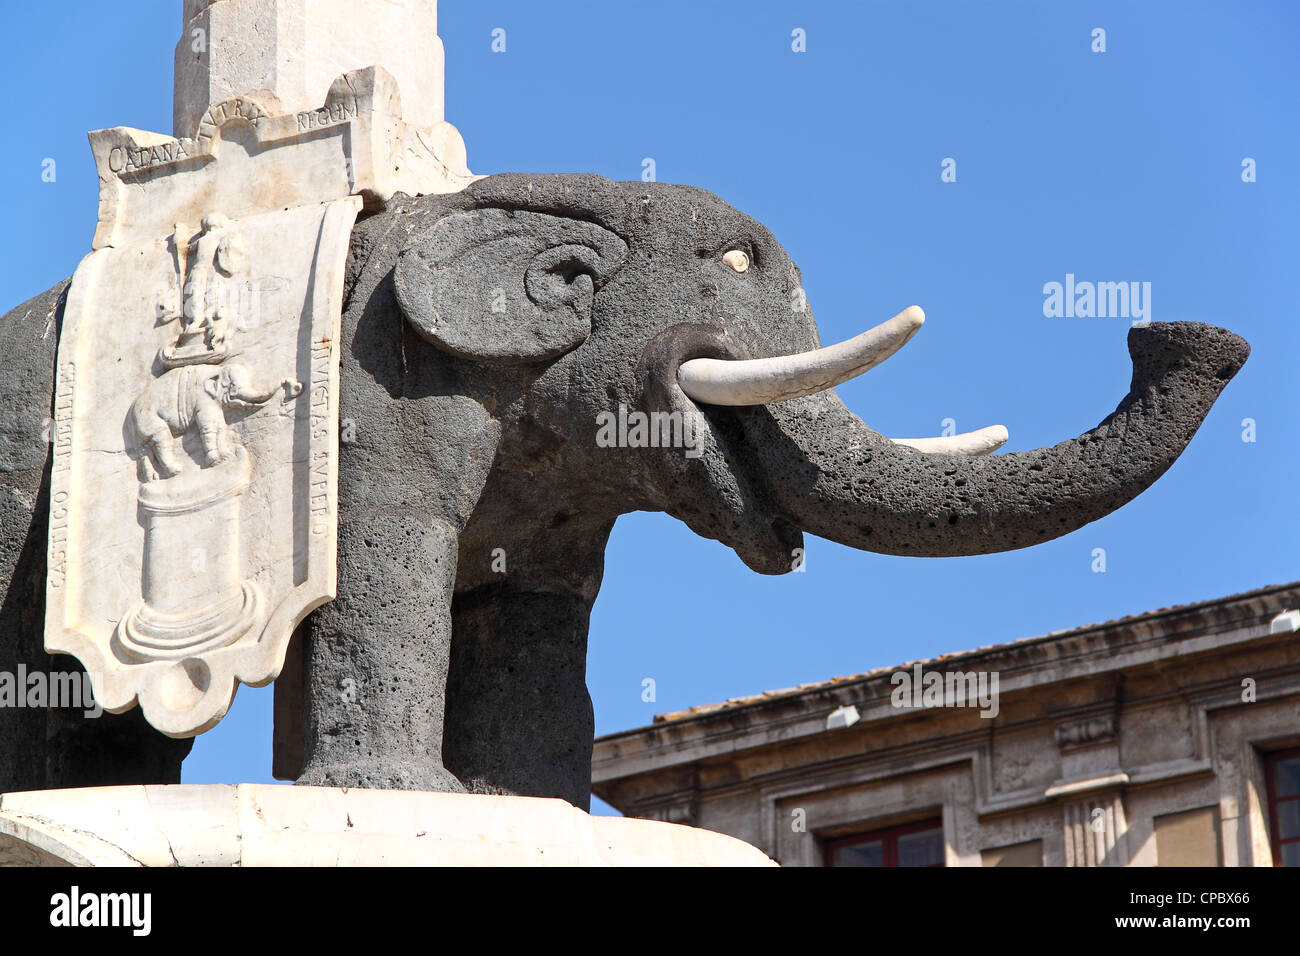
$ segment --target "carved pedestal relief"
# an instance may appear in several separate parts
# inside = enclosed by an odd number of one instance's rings
[[[200,733],[222,719],[240,682],[261,686],[277,677],[296,623],[335,594],[338,373],[343,274],[352,226],[365,198],[380,203],[396,189],[447,192],[469,180],[408,148],[395,82],[373,66],[338,78],[321,109],[281,114],[273,97],[241,96],[210,106],[193,137],[178,139],[122,128],[90,134],[101,182],[100,219],[93,246],[74,276],[65,311],[58,360],[51,500],[46,648],[78,657],[92,676],[97,701],[112,712],[140,704],[150,724],[175,737]]]
[[[281,395],[287,403],[302,394],[302,382],[287,378],[268,387],[258,387],[247,364],[235,360],[242,337],[257,338],[263,304],[250,275],[246,240],[222,214],[204,216],[201,232],[192,240],[181,225],[172,236],[179,263],[189,266],[177,275],[178,309],[166,302],[158,304],[159,323],[180,325],[174,339],[160,348],[154,361],[156,376],[134,399],[126,419],[126,451],[138,462],[139,509],[144,530],[141,601],[121,620],[115,639],[119,656],[134,660],[179,659],[236,642],[256,624],[265,603],[259,583],[242,577],[242,497],[252,480],[253,462],[228,419],[234,413],[257,410]],[[202,572],[178,575],[188,556],[198,557]],[[193,462],[183,446],[186,437],[198,437]]]

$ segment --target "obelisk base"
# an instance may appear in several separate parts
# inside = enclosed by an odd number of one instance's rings
[[[106,787],[13,793],[0,796],[0,866],[482,866],[774,866],[772,861],[750,844],[712,831],[640,819],[592,816],[559,799],[422,792],[244,784]]]

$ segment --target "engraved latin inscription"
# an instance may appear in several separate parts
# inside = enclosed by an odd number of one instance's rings
[[[330,409],[330,388],[331,348],[327,341],[313,343],[311,363],[311,444],[313,448],[310,471],[311,533],[315,536],[326,535],[329,530],[329,507]]]
[[[70,469],[72,445],[72,414],[76,367],[74,362],[68,361],[59,367],[54,422],[53,472],[66,473]],[[50,537],[48,577],[50,588],[63,588],[66,576],[68,529],[68,492],[63,488],[52,494],[50,510]]]
[[[75,362],[67,361],[60,366],[58,374],[57,397],[55,406],[54,427],[53,471],[62,472],[69,470],[71,459],[73,427],[72,414],[76,369]]]
[[[335,125],[352,119],[357,116],[357,110],[355,104],[336,103],[314,110],[303,111],[296,114],[297,128],[299,132]]]
[[[231,121],[242,120],[256,131],[262,120],[268,115],[262,107],[252,100],[245,97],[236,97],[212,105],[204,115],[200,123],[197,138],[201,148],[206,152],[211,152],[212,141],[218,130]]]
[[[66,576],[68,525],[68,492],[63,489],[53,494],[51,501],[50,548],[49,565],[49,583],[52,588],[63,588]]]
[[[188,158],[190,153],[184,140],[174,140],[157,146],[135,148],[124,146],[116,146],[109,153],[109,167],[112,172],[119,174],[128,173],[162,164]]]

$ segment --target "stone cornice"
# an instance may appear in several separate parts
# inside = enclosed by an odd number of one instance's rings
[[[923,661],[927,670],[999,671],[1001,698],[1058,683],[1097,678],[1234,647],[1294,640],[1291,635],[1269,635],[1269,622],[1277,614],[1300,603],[1300,583],[1291,583],[1197,604],[1154,611],[1114,621]],[[853,677],[696,710],[644,727],[598,738],[593,752],[593,782],[598,785],[644,773],[688,764],[826,734],[826,716],[839,706],[855,704],[862,718],[853,728],[829,733],[851,733],[885,720],[926,719],[935,715],[913,711],[903,714],[892,705],[890,675],[913,666],[911,662]]]

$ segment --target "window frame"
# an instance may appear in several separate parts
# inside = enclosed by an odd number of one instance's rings
[[[1268,752],[1263,755],[1265,760],[1265,789],[1269,807],[1270,841],[1274,867],[1283,867],[1281,849],[1284,844],[1300,844],[1300,836],[1281,838],[1280,825],[1279,803],[1300,802],[1300,794],[1279,798],[1277,791],[1277,779],[1276,768],[1279,763],[1300,758],[1300,747]]]
[[[823,841],[823,866],[834,867],[834,853],[840,847],[873,842],[880,842],[882,847],[882,868],[898,868],[898,839],[915,833],[933,830],[938,830],[942,836],[944,832],[942,817],[930,817],[925,819],[902,824],[877,828]],[[930,864],[930,868],[947,866],[944,859],[937,863]]]

